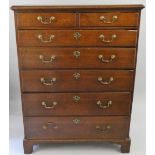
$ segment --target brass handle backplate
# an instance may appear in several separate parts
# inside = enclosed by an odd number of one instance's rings
[[[103,55],[98,55],[98,59],[102,61],[100,62],[108,63],[113,61],[116,57],[116,55],[112,54],[109,59],[105,59]]]
[[[80,123],[80,119],[76,118],[74,119],[73,120],[74,125],[75,124],[79,124]]]
[[[73,36],[77,41],[81,36],[81,34],[79,32],[75,32],[73,35]]]
[[[50,35],[48,40],[45,40],[43,36],[44,35],[39,34],[38,37],[39,40],[44,43],[48,43],[52,42],[52,41],[55,37],[55,35]]]
[[[44,56],[43,55],[39,55],[39,59],[43,62],[41,63],[52,63],[53,61],[53,59],[54,61],[56,57],[54,55],[50,57],[50,59],[49,60],[45,60]]]
[[[41,77],[40,80],[42,84],[47,85],[53,85],[54,83],[55,81],[56,83],[56,78],[54,76],[52,79],[48,80],[46,80],[50,82],[46,82],[45,78],[43,77]]]
[[[101,16],[99,17],[100,21],[106,24],[110,24],[113,23],[118,20],[118,17],[115,15],[113,16],[111,21],[109,21],[104,17],[106,16]]]
[[[75,51],[74,50],[73,55],[75,58],[79,58],[80,56],[80,51]]]
[[[103,126],[99,125],[96,125],[96,130],[100,132],[105,132],[109,130],[110,128],[111,130],[111,126],[109,125],[101,125]]]
[[[41,104],[45,109],[54,109],[55,107],[58,103],[54,101],[54,103],[53,101],[51,106],[47,106],[47,103],[44,101],[42,101]]]
[[[107,43],[111,43],[115,38],[116,40],[117,36],[116,34],[111,35],[111,39],[107,40],[106,41],[105,36],[106,35],[102,34],[100,36],[99,34],[99,39],[101,39],[101,41]]]
[[[41,127],[45,130],[46,130],[50,127],[54,128],[52,129],[57,129],[58,128],[57,124],[52,122],[49,122],[47,123]]]
[[[99,100],[98,102],[97,100],[97,105],[102,109],[106,109],[110,107],[112,105],[112,101],[111,100],[103,102]]]
[[[111,76],[108,81],[103,81],[103,78],[102,77],[98,77],[98,80],[101,84],[106,85],[111,84],[114,79],[112,76]]]
[[[73,96],[73,99],[77,104],[80,100],[80,96]]]
[[[80,73],[74,73],[73,76],[76,80],[80,79]]]
[[[52,16],[48,19],[49,18],[45,17],[38,16],[37,19],[39,21],[43,24],[45,24],[45,25],[53,23],[56,19],[54,16]]]

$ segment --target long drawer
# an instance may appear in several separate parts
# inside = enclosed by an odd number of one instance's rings
[[[90,116],[97,115],[128,115],[130,114],[131,104],[131,94],[126,92],[121,93],[117,92],[111,92],[109,93],[43,93],[23,94],[23,111],[25,116],[48,116],[69,115],[67,116],[76,115],[92,115]]]
[[[45,69],[76,68],[112,68],[116,69],[121,68],[131,69],[135,67],[135,65],[136,49],[134,48],[60,48],[40,47],[21,47],[23,48],[19,48],[19,53],[20,67],[23,69]]]
[[[18,45],[21,46],[76,46],[123,46],[128,46],[126,47],[134,46],[135,47],[137,43],[137,30],[19,30],[17,31],[17,35]]]
[[[115,117],[109,116],[111,117],[24,117],[25,128],[26,138],[29,139],[55,139],[68,138],[66,139],[73,138],[108,138],[114,138],[112,139],[119,138],[124,138],[128,137],[129,125],[129,117]]]
[[[132,90],[133,86],[133,82],[134,72],[133,70],[34,70],[30,71],[21,71],[22,89],[23,92],[61,92],[66,91],[64,92],[87,91],[128,91]]]

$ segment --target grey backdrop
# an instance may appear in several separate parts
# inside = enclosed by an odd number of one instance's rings
[[[145,39],[145,33],[146,29],[145,24],[145,10],[146,9],[142,10],[140,31],[139,42],[138,54],[137,69],[135,84],[135,88],[133,104],[133,108],[131,126],[131,130],[130,134],[133,140],[134,145],[131,146],[138,150],[134,152],[134,148],[132,153],[136,155],[139,154],[144,155],[145,153],[145,76],[146,72],[145,67],[146,63],[145,58],[146,57],[145,44],[146,40]],[[14,22],[14,18],[13,11],[10,11],[10,24],[9,22],[10,28],[10,71],[10,149],[11,155],[18,154],[22,154],[22,145],[23,131],[21,111],[20,89],[19,86],[18,67],[16,47],[15,31]],[[145,0],[10,0],[10,6],[15,5],[82,5],[113,4],[111,5],[118,4],[144,4],[145,6]],[[18,141],[20,145],[15,145]],[[59,154],[59,152],[55,153]],[[67,154],[69,155],[68,151]],[[109,154],[112,155],[112,153]]]

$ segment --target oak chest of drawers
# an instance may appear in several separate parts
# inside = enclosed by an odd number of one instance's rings
[[[119,6],[28,6],[13,6],[12,8],[15,12],[15,21],[19,66],[22,100],[23,115],[25,136],[24,141],[24,149],[25,153],[32,153],[34,144],[46,143],[71,142],[100,142],[104,141],[116,143],[121,145],[121,152],[129,152],[130,148],[130,142],[129,133],[134,84],[137,52],[140,21],[140,16],[142,5],[121,5]]]

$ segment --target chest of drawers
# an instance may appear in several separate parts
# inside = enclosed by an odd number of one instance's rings
[[[132,103],[136,65],[140,20],[140,16],[142,5],[118,5],[113,6],[13,6],[12,8],[15,12],[15,20],[18,55],[20,79],[22,100],[23,117],[25,137],[23,142],[25,153],[32,153],[34,144],[49,143],[74,142],[100,142],[105,141],[115,143],[121,145],[121,152],[129,152],[130,148],[130,142],[129,133]]]

